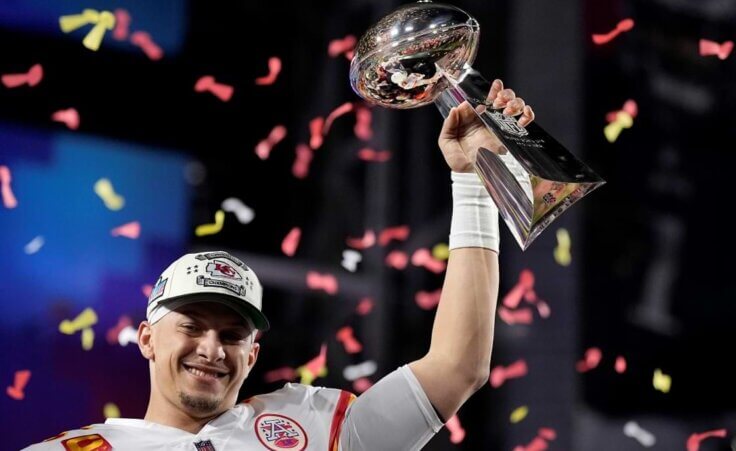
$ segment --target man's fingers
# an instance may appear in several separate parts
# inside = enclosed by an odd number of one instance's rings
[[[527,105],[525,107],[524,105],[522,116],[519,118],[518,123],[521,127],[525,127],[526,126],[534,120],[535,116],[535,115],[531,107],[532,106]]]
[[[498,94],[498,95],[493,102],[493,107],[498,108],[505,107],[509,101],[513,100],[516,96],[513,90],[509,89],[502,89]]]
[[[490,103],[494,101],[498,95],[503,89],[503,84],[502,80],[498,79],[497,79],[492,83],[491,88],[486,100],[487,103]]]
[[[503,111],[503,114],[512,116],[516,116],[522,113],[526,104],[522,98],[517,97],[511,100],[507,103],[506,107]]]

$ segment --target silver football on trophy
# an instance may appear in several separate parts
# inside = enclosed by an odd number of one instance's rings
[[[350,82],[356,93],[368,101],[386,107],[404,109],[417,107],[432,103],[447,86],[448,81],[443,75],[453,76],[460,71],[465,64],[472,65],[476,55],[480,27],[478,22],[467,13],[454,6],[424,0],[401,7],[383,18],[366,32],[359,41],[350,68]]]

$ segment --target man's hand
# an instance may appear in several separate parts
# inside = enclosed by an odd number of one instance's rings
[[[438,144],[451,170],[455,172],[472,172],[478,147],[484,147],[498,153],[502,153],[502,145],[498,138],[489,131],[477,116],[468,102],[465,102],[458,107],[452,109],[445,120],[438,140]],[[531,106],[525,104],[524,100],[516,96],[513,90],[503,88],[503,82],[497,79],[493,82],[486,101],[494,108],[504,108],[503,114],[514,116],[521,115],[518,122],[523,128],[534,120],[534,113]]]

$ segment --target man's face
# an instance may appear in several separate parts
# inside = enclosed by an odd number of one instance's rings
[[[187,305],[166,315],[153,326],[149,326],[151,355],[147,355],[152,365],[152,390],[159,393],[152,398],[170,403],[196,419],[217,414],[233,406],[236,402],[239,389],[256,361],[260,345],[253,342],[254,335],[244,319],[227,306],[212,302],[200,302]]]

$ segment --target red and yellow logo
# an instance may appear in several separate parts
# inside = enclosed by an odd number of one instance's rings
[[[61,443],[66,451],[112,451],[112,447],[99,433],[71,438],[63,441]]]

